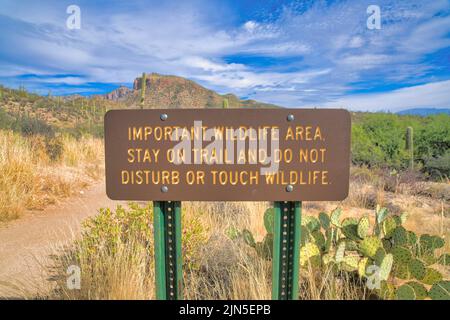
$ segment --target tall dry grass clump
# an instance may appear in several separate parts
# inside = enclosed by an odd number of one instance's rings
[[[0,131],[0,221],[6,221],[16,218],[27,209],[40,209],[62,197],[66,197],[78,191],[92,180],[100,177],[102,170],[102,156],[103,148],[101,140],[84,137],[78,140],[68,136],[50,138],[38,135],[25,137],[10,131]]]

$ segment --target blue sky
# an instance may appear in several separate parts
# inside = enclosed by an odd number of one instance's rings
[[[450,0],[416,1],[269,1],[218,1],[214,0],[176,1],[62,1],[0,0],[0,83],[9,87],[25,86],[28,90],[42,94],[86,94],[107,93],[119,85],[131,86],[134,78],[145,71],[186,77],[220,93],[233,93],[239,96],[289,107],[344,107],[352,110],[389,111],[420,107],[450,108]],[[66,27],[66,8],[73,3],[81,8],[81,30],[71,30]],[[368,5],[378,5],[381,11],[381,29],[367,28]]]

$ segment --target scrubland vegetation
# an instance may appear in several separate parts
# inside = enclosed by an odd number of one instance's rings
[[[303,202],[303,246],[300,291],[300,299],[352,299],[431,298],[449,291],[448,282],[450,271],[448,265],[450,218],[450,116],[444,115],[423,117],[376,114],[354,113],[352,117],[352,165],[349,197],[341,203]],[[19,90],[0,88],[0,221],[9,220],[17,217],[27,209],[38,209],[77,192],[93,181],[103,177],[102,115],[108,108],[127,107],[97,98],[72,97],[68,98],[42,97]],[[184,297],[194,299],[269,299],[271,291],[271,269],[270,254],[261,255],[242,234],[251,234],[257,243],[263,241],[269,231],[264,228],[264,216],[271,203],[254,202],[236,203],[183,203],[183,222]],[[94,217],[85,222],[82,235],[72,246],[63,250],[56,259],[53,272],[58,285],[48,298],[81,299],[154,299],[153,233],[151,204],[131,204],[125,208],[103,209]],[[369,290],[361,273],[363,262],[383,263],[383,267],[392,264],[381,291]],[[82,278],[80,290],[68,290],[65,284],[67,266],[80,265]],[[405,148],[407,126],[414,130],[413,168],[410,167],[411,154]],[[331,219],[337,207],[343,209],[337,223],[326,224],[324,213]],[[369,226],[363,235],[358,232],[361,221],[368,221]],[[375,253],[367,251],[367,241],[376,243]],[[343,241],[349,244],[341,257],[339,246]],[[411,258],[399,260],[395,247],[405,255]],[[337,230],[333,239],[328,243],[330,228]],[[410,231],[417,235],[414,242]]]
[[[95,180],[102,179],[102,166],[101,155],[103,147],[101,140],[90,137],[83,137],[78,139],[68,136],[61,136],[50,138],[39,135],[24,137],[11,131],[1,131],[0,132],[0,222],[16,218],[28,209],[43,209],[47,204],[55,203],[58,199],[70,196],[80,191]]]
[[[422,299],[448,297],[449,245],[444,239],[448,237],[449,218],[444,215],[428,223],[438,229],[441,222],[446,231],[433,236],[422,231],[413,232],[417,213],[396,215],[383,208],[372,210],[341,210],[328,203],[319,208],[313,203],[305,203],[301,229],[302,239],[300,281],[300,299]],[[264,244],[270,237],[270,230],[266,230],[264,222],[271,214],[270,204],[261,202],[229,203],[194,203],[184,202],[182,219],[183,241],[184,297],[188,299],[271,299],[271,245],[258,247],[257,242]],[[154,283],[152,205],[131,203],[128,208],[102,209],[97,216],[85,222],[83,236],[70,249],[59,255],[53,273],[59,284],[49,298],[80,299],[154,299]],[[67,290],[65,272],[70,265],[79,265],[82,271],[81,290]],[[366,269],[373,264],[380,266],[383,272],[379,289],[368,289]]]
[[[77,115],[81,115],[78,108],[71,108],[68,102],[62,103],[60,99],[56,99],[29,94],[22,90],[12,90],[0,88],[0,221],[7,221],[18,217],[27,209],[43,209],[46,205],[54,203],[59,199],[75,194],[96,180],[102,179],[103,173],[103,143],[96,133],[102,117],[91,115],[92,121],[87,126],[76,121]]]

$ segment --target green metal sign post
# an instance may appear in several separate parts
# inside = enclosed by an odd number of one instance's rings
[[[156,299],[161,300],[177,300],[182,299],[182,262],[181,239],[181,202],[177,201],[154,201],[154,231],[155,253],[155,267],[156,289]]]
[[[301,209],[301,202],[284,201],[282,202],[274,202],[275,213],[274,218],[274,231],[272,269],[272,300],[297,300],[298,298],[300,239]]]

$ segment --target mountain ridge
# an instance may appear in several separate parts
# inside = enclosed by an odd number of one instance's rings
[[[143,108],[172,108],[176,109],[181,108],[222,108],[224,99],[228,99],[228,108],[279,108],[281,107],[273,104],[264,103],[253,100],[246,100],[238,98],[236,95],[230,93],[222,95],[212,90],[206,88],[197,83],[192,80],[177,76],[171,75],[163,75],[155,73],[146,74],[146,87]],[[104,96],[105,99],[115,101],[122,102],[126,105],[135,107],[140,105],[142,75],[134,80],[132,89],[124,86],[119,87]]]

